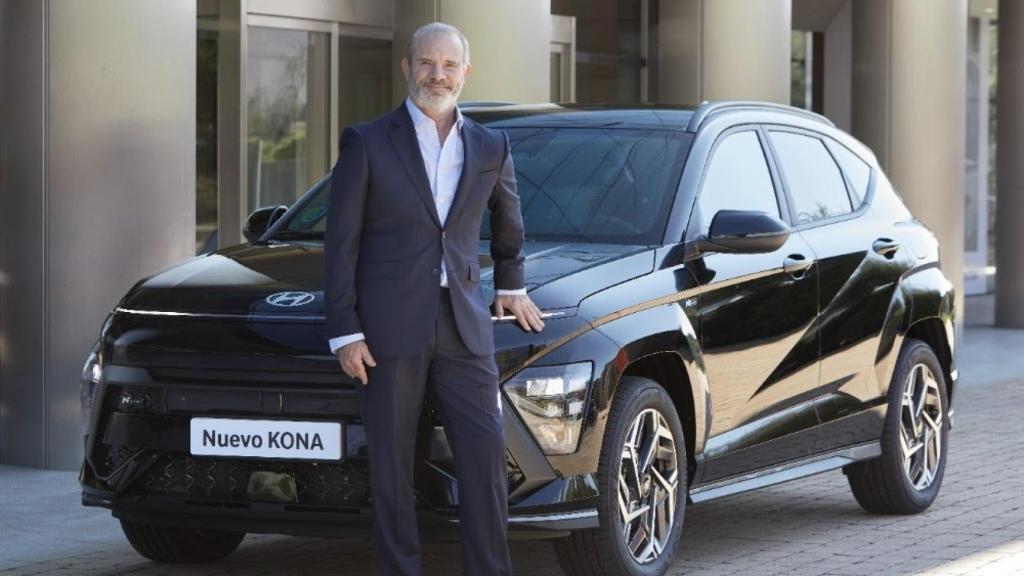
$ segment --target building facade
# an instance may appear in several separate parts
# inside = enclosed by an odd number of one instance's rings
[[[443,20],[461,28],[470,40],[474,69],[462,99],[535,103],[552,101],[692,104],[711,99],[752,99],[788,103],[820,111],[873,149],[912,211],[941,237],[945,272],[959,281],[960,311],[964,292],[989,292],[993,241],[998,259],[997,322],[1024,328],[1024,305],[1012,296],[1024,292],[1024,229],[1009,222],[1024,213],[1024,93],[1024,7],[1007,0],[432,0],[92,0],[0,0],[0,463],[49,468],[76,468],[81,458],[78,371],[106,313],[136,280],[190,256],[241,241],[245,218],[257,207],[290,203],[330,169],[342,128],[392,109],[406,94],[399,64],[412,31],[428,21]],[[992,208],[995,156],[998,162],[998,218]],[[998,135],[990,121],[998,103]]]

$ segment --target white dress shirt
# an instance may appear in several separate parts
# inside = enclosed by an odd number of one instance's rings
[[[435,122],[418,108],[410,99],[406,98],[405,105],[412,119],[421,153],[440,222],[443,226],[453,201],[463,169],[464,159],[464,149],[461,131],[464,121],[461,111],[455,106],[456,121],[442,144]],[[364,339],[362,332],[331,338],[329,344],[332,354],[346,344]],[[443,288],[448,286],[447,274],[443,254],[440,269],[440,284]],[[496,295],[526,295],[526,288],[511,290],[496,289]]]

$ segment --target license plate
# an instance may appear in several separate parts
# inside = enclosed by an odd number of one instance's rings
[[[339,422],[317,422],[212,418],[192,418],[190,424],[190,445],[192,455],[207,455],[324,460],[341,460],[342,428]]]

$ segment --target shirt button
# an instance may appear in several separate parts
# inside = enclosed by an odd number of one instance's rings
[[[442,239],[445,239],[446,237],[446,231],[444,230],[442,230],[442,236],[441,234]]]

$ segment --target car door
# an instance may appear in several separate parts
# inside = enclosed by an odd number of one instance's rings
[[[822,424],[817,451],[823,451],[877,439],[880,432],[881,419],[868,412],[879,388],[875,380],[874,364],[879,348],[879,339],[891,300],[906,265],[891,221],[887,222],[869,211],[872,171],[869,165],[846,147],[825,135],[782,127],[770,127],[767,134],[785,187],[794,225],[811,245],[818,259],[822,388],[816,405]]]
[[[710,430],[704,453],[706,461],[702,482],[713,481],[810,454],[814,447],[817,419],[813,398],[819,382],[817,334],[812,330],[817,314],[817,266],[809,246],[799,234],[792,234],[780,249],[762,254],[707,253],[690,263],[701,287],[699,302],[701,342],[711,401]],[[718,139],[710,155],[686,237],[704,234],[717,211],[726,209],[759,210],[788,221],[788,209],[764,154],[762,133],[754,126],[727,131]]]

